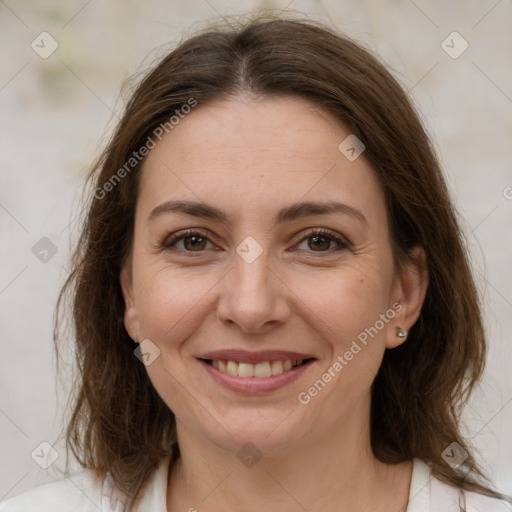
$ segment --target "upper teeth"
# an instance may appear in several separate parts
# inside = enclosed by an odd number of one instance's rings
[[[233,376],[248,377],[268,377],[279,374],[301,364],[303,360],[270,361],[261,362],[256,364],[246,363],[238,363],[234,361],[212,360],[212,365],[217,369]]]

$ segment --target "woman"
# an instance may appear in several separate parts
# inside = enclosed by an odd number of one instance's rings
[[[72,292],[79,380],[67,434],[68,445],[86,470],[79,475],[35,489],[0,506],[2,512],[29,510],[178,511],[258,510],[485,511],[509,510],[505,498],[488,486],[460,431],[459,411],[483,370],[485,346],[479,303],[453,207],[433,149],[408,98],[389,72],[358,44],[317,24],[303,21],[258,19],[236,29],[214,29],[183,42],[148,74],[131,97],[114,136],[91,174],[94,189],[71,275],[63,292]]]

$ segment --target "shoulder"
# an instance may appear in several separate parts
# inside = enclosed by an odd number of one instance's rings
[[[86,470],[52,483],[42,485],[4,502],[0,503],[0,512],[122,512],[125,507],[123,494],[115,485],[109,472],[105,479],[99,479],[93,470]],[[170,457],[163,459],[160,465],[148,481],[140,498],[140,506],[143,511],[161,511],[166,510],[166,494]]]
[[[483,495],[470,492],[471,493],[465,493],[466,495],[467,512],[512,512],[512,505],[502,500],[485,496]]]
[[[456,487],[442,481],[433,476],[430,467],[424,462],[419,459],[414,459],[413,464],[413,468],[407,512],[512,512],[512,506],[504,501],[486,496],[473,492],[466,491],[462,492]]]
[[[101,505],[102,483],[91,470],[87,470],[64,478],[58,481],[38,486],[20,495],[0,503],[0,512],[67,512],[71,511],[78,512],[97,512],[102,509]]]
[[[431,481],[431,511],[436,512],[452,511],[457,512],[461,511],[468,512],[512,512],[512,506],[506,502],[497,498],[490,497],[474,492],[466,491],[462,492],[457,488],[433,477]]]

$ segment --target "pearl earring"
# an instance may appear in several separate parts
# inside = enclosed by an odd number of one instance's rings
[[[408,331],[399,326],[396,327],[397,335],[400,338],[406,338],[408,334]]]

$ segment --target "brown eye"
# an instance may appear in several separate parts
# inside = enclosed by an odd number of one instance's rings
[[[183,240],[183,245],[186,250],[195,251],[199,251],[204,249],[208,240],[204,237],[200,236],[193,236],[185,237],[181,240]]]
[[[336,251],[347,249],[350,247],[349,243],[337,233],[330,230],[316,228],[306,232],[296,249],[309,252],[324,253],[332,253]]]
[[[184,252],[202,252],[208,249],[208,244],[211,243],[207,235],[200,232],[188,231],[186,232],[176,233],[167,238],[162,245],[163,248],[167,250],[176,250]]]
[[[331,242],[332,241],[329,237],[316,235],[308,238],[308,247],[313,250],[318,251],[328,250]]]

